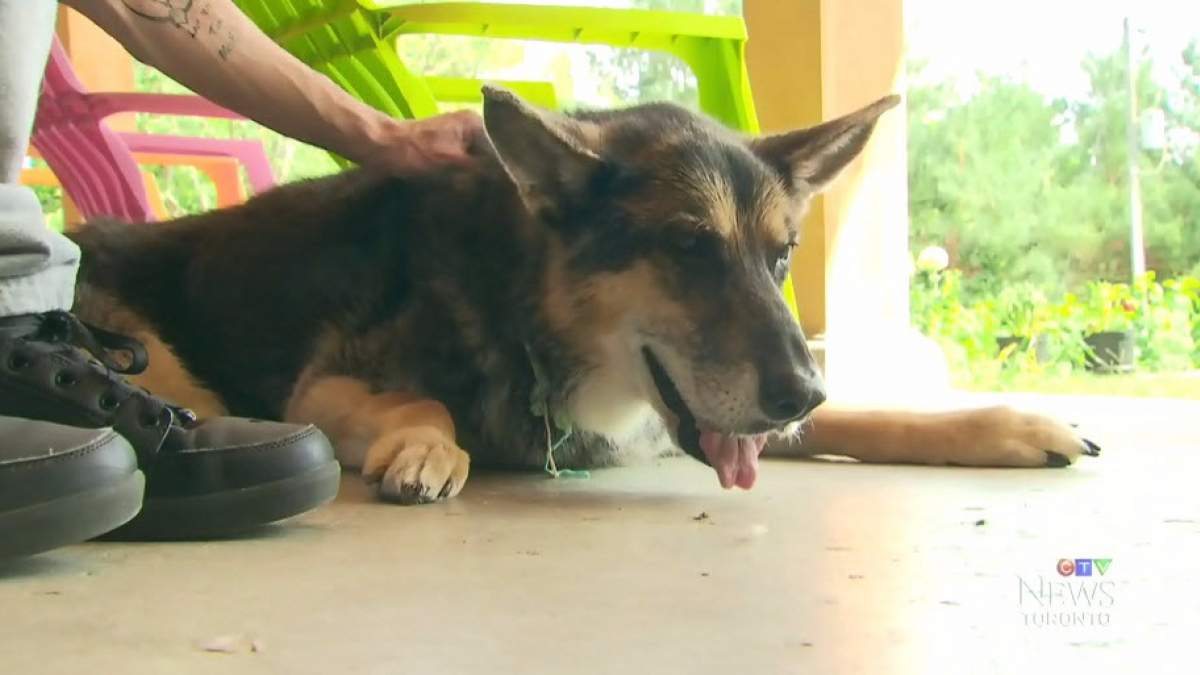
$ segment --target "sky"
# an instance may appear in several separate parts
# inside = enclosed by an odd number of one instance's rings
[[[1079,94],[1088,85],[1079,63],[1088,51],[1108,52],[1121,46],[1124,16],[1130,14],[1141,41],[1147,45],[1159,63],[1177,62],[1179,50],[1191,36],[1200,36],[1200,0],[903,0],[910,55],[929,59],[928,74],[971,76],[977,68],[993,74],[1008,73],[1024,75],[1033,86],[1048,95]],[[545,64],[564,51],[572,56],[576,94],[590,104],[588,92],[595,82],[580,51],[554,44],[526,43],[526,63],[503,73],[487,73],[491,76],[543,78]],[[519,0],[528,3],[550,3],[618,7],[628,6],[628,0]]]
[[[1135,38],[1147,46],[1157,61],[1178,61],[1178,52],[1191,36],[1200,36],[1200,2],[1184,0],[1147,0],[1123,2],[1112,0],[904,0],[910,54],[930,59],[930,70],[940,73],[969,75],[977,68],[993,73],[1023,73],[1035,87],[1049,94],[1079,93],[1087,84],[1078,63],[1089,50],[1105,52],[1118,48],[1122,40],[1124,16],[1129,15],[1138,34]]]

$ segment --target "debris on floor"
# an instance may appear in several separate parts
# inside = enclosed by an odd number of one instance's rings
[[[709,519],[709,515],[706,511],[702,511],[697,515],[692,518],[695,521],[703,521]]]
[[[264,644],[260,638],[241,634],[230,634],[214,637],[204,642],[199,646],[202,650],[207,652],[231,654],[245,652],[262,653]]]

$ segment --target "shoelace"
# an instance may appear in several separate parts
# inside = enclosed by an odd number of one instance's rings
[[[179,420],[184,423],[195,421],[196,417],[192,410],[165,402],[148,391],[112,374],[135,375],[144,371],[149,363],[148,354],[140,341],[130,336],[106,330],[85,322],[69,312],[56,310],[42,314],[42,323],[38,330],[38,337],[48,342],[67,345],[83,349],[100,362],[109,373],[111,378],[130,388],[134,393],[168,409]],[[131,356],[129,365],[122,365],[115,360],[110,352],[125,351]]]
[[[110,370],[122,374],[140,374],[148,365],[148,355],[143,345],[133,337],[109,331],[84,322],[71,313],[63,311],[51,311],[43,314],[43,321],[38,332],[39,337],[49,342],[68,344],[85,350]],[[121,365],[111,356],[110,351],[127,351],[131,357],[129,365]]]

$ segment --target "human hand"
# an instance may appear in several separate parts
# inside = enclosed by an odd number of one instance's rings
[[[454,165],[465,166],[474,161],[471,151],[484,136],[483,119],[477,114],[467,109],[416,120],[396,120],[388,126],[376,141],[374,148],[365,155],[361,162],[400,176],[441,166]]]

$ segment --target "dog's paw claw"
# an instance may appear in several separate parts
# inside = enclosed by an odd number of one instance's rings
[[[426,504],[454,497],[459,492],[467,477],[469,468],[469,456],[449,439],[436,430],[422,429],[402,429],[380,438],[369,451],[363,475],[382,501],[403,505]]]
[[[377,493],[382,500],[402,505],[411,505],[426,504],[445,499],[455,492],[455,481],[451,479],[446,481],[436,495],[431,486],[419,483],[403,483],[398,491],[384,488],[382,481],[375,485]]]
[[[384,485],[383,480],[375,484],[376,493],[381,501],[402,505],[411,505],[427,503],[431,501],[428,497],[428,491],[424,490],[422,486],[414,484],[402,484],[398,490]]]
[[[1046,462],[1045,466],[1051,468],[1060,468],[1069,466],[1071,462],[1067,457],[1059,453],[1051,451],[1046,451]]]
[[[1082,441],[1085,447],[1084,454],[1088,456],[1096,457],[1101,454],[1101,448],[1095,443],[1090,440],[1085,438]]]

